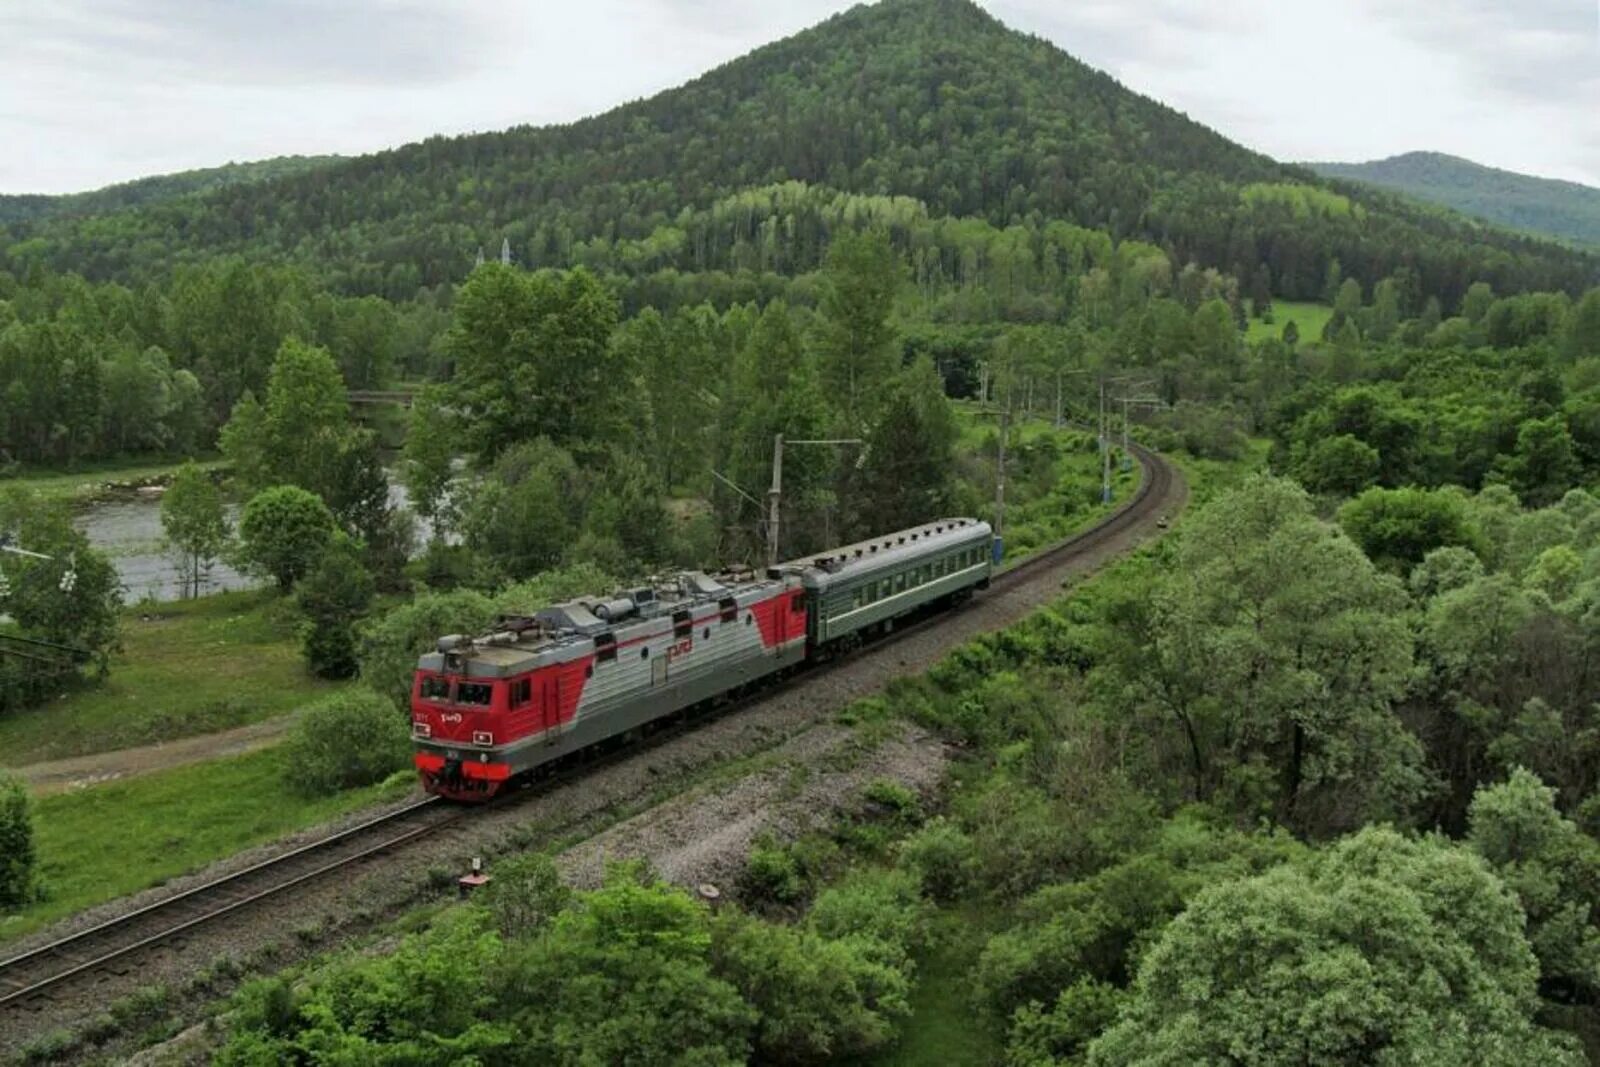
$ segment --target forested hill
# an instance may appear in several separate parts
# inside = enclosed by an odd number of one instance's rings
[[[1600,249],[1600,188],[1564,181],[1536,177],[1494,168],[1442,153],[1414,152],[1365,163],[1312,163],[1307,165],[1324,176],[1353,180],[1380,186],[1519,230],[1547,235]]]
[[[116,184],[90,191],[59,195],[28,194],[16,195],[0,194],[0,223],[23,222],[53,217],[98,215],[234,185],[265,181],[302,172],[338,161],[341,157],[331,156],[288,156],[243,163],[230,163],[220,166],[149,177]]]
[[[15,271],[37,262],[98,277],[140,282],[181,263],[222,253],[298,261],[341,289],[401,298],[464,277],[480,247],[494,252],[506,238],[517,261],[532,266],[581,262],[634,274],[747,268],[729,258],[734,243],[767,244],[790,274],[814,268],[825,235],[779,210],[709,226],[706,213],[747,190],[795,180],[836,192],[907,198],[896,210],[933,218],[976,217],[998,227],[1058,220],[1160,244],[1176,257],[1252,279],[1270,275],[1271,289],[1292,299],[1321,296],[1330,263],[1369,286],[1404,265],[1415,270],[1418,289],[1454,305],[1469,283],[1485,279],[1498,290],[1579,289],[1600,276],[1599,260],[1527,238],[1494,232],[1376,191],[1340,195],[1310,172],[1277,164],[1088,68],[1044,40],[1009,30],[968,0],[888,0],[850,11],[721,67],[684,86],[571,125],[427,141],[286,177],[89,219],[18,223],[1,241]],[[870,203],[845,222],[874,222]],[[909,227],[894,234],[909,254]]]

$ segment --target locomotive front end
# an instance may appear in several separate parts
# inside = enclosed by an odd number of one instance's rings
[[[413,680],[411,721],[415,765],[428,792],[467,802],[490,799],[513,773],[498,749],[505,739],[498,736],[506,712],[507,684],[485,666],[469,638],[452,636],[440,639],[437,651],[423,655]]]

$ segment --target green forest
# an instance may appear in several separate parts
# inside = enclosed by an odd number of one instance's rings
[[[1600,190],[1577,183],[1529,176],[1486,166],[1442,153],[1415,152],[1367,163],[1312,163],[1307,166],[1324,176],[1382,187],[1468,214],[1507,228],[1541,235],[1592,248],[1600,246]]]
[[[440,139],[354,159],[300,160],[56,205],[0,203],[0,530],[54,561],[0,554],[0,633],[79,651],[69,673],[47,677],[0,659],[0,713],[34,708],[111,670],[121,599],[111,565],[31,479],[102,464],[185,460],[162,500],[163,531],[194,580],[221,558],[253,575],[296,634],[307,674],[355,684],[306,713],[287,745],[313,790],[370,788],[407,761],[405,708],[417,652],[497,615],[669,569],[760,559],[774,435],[857,442],[785,455],[785,557],[948,513],[992,517],[1002,433],[1008,452],[1007,550],[1036,550],[1102,514],[1097,414],[1179,464],[1193,498],[1160,539],[1063,591],[1050,606],[833,717],[865,743],[915,725],[947,743],[954,762],[933,795],[878,781],[824,830],[759,843],[717,910],[638,864],[614,865],[599,888],[572,891],[544,853],[496,856],[488,892],[410,916],[369,951],[331,952],[241,987],[217,1008],[210,1038],[222,1063],[898,1064],[1578,1064],[1600,1057],[1600,721],[1593,698],[1600,629],[1600,258],[1258,156],[962,0],[883,0],[751,53],[679,88],[567,126]],[[0,871],[0,907],[22,907],[42,890],[21,860]],[[26,844],[26,796],[0,790],[0,831]],[[370,739],[357,758],[330,757],[351,736]],[[95,1042],[68,1034],[37,1056]]]

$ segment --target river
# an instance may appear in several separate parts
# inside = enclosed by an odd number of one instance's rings
[[[182,598],[184,590],[177,564],[164,545],[160,517],[160,496],[152,494],[119,494],[83,504],[74,510],[74,524],[87,535],[92,545],[109,556],[124,587],[125,602],[133,604],[143,600],[168,601]],[[200,587],[202,594],[257,587],[263,581],[218,561]],[[407,508],[410,504],[405,489],[390,471],[389,498],[392,507]],[[230,524],[236,524],[239,510],[237,505],[227,507]],[[428,529],[419,520],[417,534],[420,545],[428,535]]]

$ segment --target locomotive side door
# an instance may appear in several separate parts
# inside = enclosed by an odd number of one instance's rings
[[[560,692],[561,688],[559,676],[550,677],[543,688],[542,723],[546,743],[553,744],[558,738],[557,729],[560,723]]]

